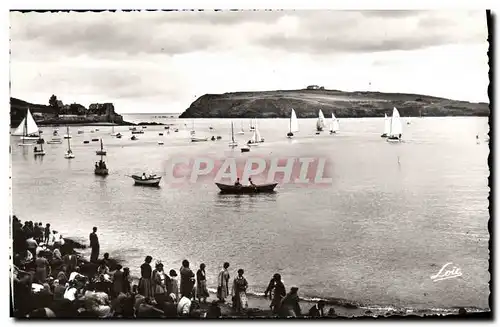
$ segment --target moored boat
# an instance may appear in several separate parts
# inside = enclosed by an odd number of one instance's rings
[[[68,142],[68,148],[64,156],[67,159],[71,159],[75,158],[75,156],[72,152],[70,144],[70,140],[71,139],[67,138]],[[69,136],[69,127],[67,127],[67,133]]]
[[[96,154],[99,155],[103,156],[107,154],[108,153],[104,150],[103,145],[102,139],[100,139],[100,150],[98,150],[97,149]]]
[[[161,176],[152,175],[146,176],[145,174],[142,176],[135,175],[129,176],[134,180],[135,184],[135,185],[150,186],[158,186],[161,180]]]
[[[220,183],[215,183],[220,190],[221,193],[232,194],[241,194],[264,193],[270,193],[274,192],[274,190],[278,183],[265,184],[252,186],[253,185],[246,186],[240,185],[240,186],[224,184]]]

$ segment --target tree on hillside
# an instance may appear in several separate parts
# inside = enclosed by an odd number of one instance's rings
[[[54,94],[50,97],[49,101],[49,105],[53,110],[57,117],[59,114],[60,109],[58,105],[58,101],[57,97]]]

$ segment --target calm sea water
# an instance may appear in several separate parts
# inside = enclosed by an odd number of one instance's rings
[[[18,137],[12,137],[12,182],[13,210],[20,218],[52,223],[64,236],[87,238],[92,226],[98,226],[102,251],[125,260],[133,274],[139,274],[139,267],[146,255],[162,260],[168,269],[178,269],[183,259],[188,258],[196,269],[201,262],[207,263],[208,285],[215,289],[217,272],[224,261],[230,261],[232,276],[238,268],[243,268],[253,293],[262,293],[273,273],[280,272],[287,286],[298,285],[302,296],[312,298],[340,298],[372,306],[389,306],[419,308],[449,308],[458,306],[488,308],[488,218],[488,144],[483,141],[489,125],[486,118],[414,118],[404,129],[405,144],[389,144],[379,137],[384,119],[340,119],[341,132],[337,135],[314,135],[315,119],[300,119],[300,131],[292,142],[286,139],[288,119],[259,119],[259,129],[266,142],[250,153],[261,156],[327,156],[333,164],[333,185],[327,188],[299,188],[290,184],[280,186],[276,194],[259,196],[219,195],[216,185],[206,184],[174,188],[164,185],[159,189],[135,187],[128,174],[147,172],[162,173],[167,159],[177,156],[228,156],[229,121],[218,119],[195,120],[197,134],[222,135],[223,141],[191,144],[188,138],[192,120],[154,119],[150,116],[126,115],[125,119],[137,122],[153,120],[178,124],[180,132],[158,137],[163,126],[149,126],[138,141],[130,141],[128,127],[114,128],[126,136],[119,140],[110,136],[111,127],[101,127],[98,132],[90,134],[91,127],[84,127],[85,134],[77,135],[77,127],[72,127],[72,145],[76,158],[72,160],[63,159],[67,144],[44,146],[48,154],[42,159],[34,159],[32,147],[20,147]],[[106,160],[111,172],[107,179],[93,175],[97,142],[83,144],[83,140],[101,136],[108,151]],[[462,270],[462,277],[435,282],[429,278],[449,262]],[[249,139],[248,121],[244,121],[245,136],[236,136],[240,144]],[[52,128],[43,128],[46,140],[50,139]],[[481,143],[476,145],[475,134],[481,135]],[[235,156],[249,156],[236,149]],[[156,143],[159,139],[166,143],[162,147]]]

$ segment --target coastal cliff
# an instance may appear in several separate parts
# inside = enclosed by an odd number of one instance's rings
[[[48,125],[109,125],[113,124],[118,125],[134,125],[123,120],[123,117],[115,112],[113,104],[109,103],[100,104],[96,103],[90,105],[88,109],[82,105],[76,103],[65,105],[53,95],[49,101],[49,105],[35,104],[11,97],[10,100],[10,123],[11,127],[17,127],[25,117],[27,109],[30,109],[34,119],[39,126]]]
[[[193,102],[188,109],[181,114],[180,118],[289,118],[291,108],[295,109],[298,118],[310,118],[317,117],[320,108],[327,117],[333,113],[339,118],[358,117],[382,117],[386,114],[391,115],[393,106],[397,108],[402,116],[489,116],[489,103],[473,103],[423,95],[394,93],[368,92],[346,92],[337,90],[315,89],[308,88],[299,90],[287,90],[252,92],[239,92],[219,94],[205,94]]]

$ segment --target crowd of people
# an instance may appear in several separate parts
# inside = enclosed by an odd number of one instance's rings
[[[34,223],[30,221],[22,223],[15,215],[12,222],[13,258],[12,276],[13,280],[13,315],[20,318],[53,317],[131,318],[154,317],[179,317],[218,318],[222,316],[221,305],[231,296],[233,315],[244,316],[248,309],[247,289],[249,284],[245,277],[243,269],[238,269],[235,279],[231,280],[229,269],[230,265],[227,261],[218,275],[217,299],[206,305],[209,294],[207,286],[206,265],[201,263],[195,275],[188,260],[183,260],[178,275],[175,269],[170,269],[168,275],[162,262],[157,260],[152,269],[153,257],[147,256],[140,268],[140,278],[138,284],[133,284],[129,267],[124,267],[110,258],[109,253],[104,253],[103,258],[99,257],[100,246],[96,226],[89,236],[91,250],[90,261],[82,260],[60,234],[51,230],[50,224]],[[298,287],[292,287],[288,294],[279,274],[274,274],[264,294],[270,297],[270,307],[274,315],[281,317],[294,317],[303,316],[299,302]],[[323,310],[326,304],[320,300],[304,315],[317,317],[325,316]],[[331,309],[326,316],[336,316]]]

